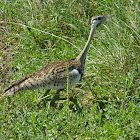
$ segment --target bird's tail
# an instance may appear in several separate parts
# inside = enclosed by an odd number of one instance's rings
[[[28,81],[29,77],[25,77],[23,78],[22,78],[18,80],[13,83],[7,88],[4,90],[3,96],[9,96],[14,94],[18,91],[28,89],[29,88],[28,84],[30,84],[26,81]]]
[[[9,96],[14,94],[21,89],[19,87],[18,85],[12,85],[10,86],[4,90],[3,96]]]

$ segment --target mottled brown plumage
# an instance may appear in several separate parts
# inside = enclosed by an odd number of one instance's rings
[[[6,89],[5,90],[3,95],[5,96],[9,96],[16,93],[17,91],[24,90],[42,88],[46,88],[47,90],[48,88],[47,93],[52,89],[58,89],[57,94],[62,90],[60,89],[65,89],[67,86],[67,76],[69,73],[69,85],[70,87],[77,83],[82,77],[83,73],[84,73],[85,61],[87,53],[89,49],[90,44],[94,33],[97,27],[100,26],[103,21],[107,18],[112,16],[95,16],[92,18],[91,25],[91,29],[89,37],[87,42],[83,50],[82,51],[76,58],[68,60],[55,62],[48,64],[40,69],[30,74],[25,77],[20,79],[13,83]]]
[[[72,60],[68,60],[55,62],[48,64],[40,69],[28,75],[27,76],[16,81],[10,86],[6,89],[5,90],[4,95],[8,96],[13,94],[20,90],[36,89],[38,88],[55,89],[62,89],[66,88],[67,82],[67,67],[68,65],[68,70],[69,72],[73,70],[74,69],[78,69],[79,71],[83,71],[82,70],[81,62],[76,60],[77,59],[70,59]],[[70,79],[76,75],[72,74],[71,74],[69,78],[71,78]],[[72,80],[69,81],[72,82]],[[70,85],[72,84],[70,83],[69,83]]]

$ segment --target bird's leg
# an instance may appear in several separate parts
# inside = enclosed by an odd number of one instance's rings
[[[46,98],[47,94],[49,93],[51,89],[48,89],[43,95],[42,97],[41,95],[41,100],[37,105],[40,109],[40,104],[42,100],[45,107],[46,105],[46,101],[50,101],[47,99]]]
[[[47,101],[46,97],[48,93],[49,93],[51,89],[48,89],[43,95],[41,98],[43,102],[44,106],[46,106],[46,101]]]
[[[44,99],[50,91],[52,89],[48,89],[43,95],[42,97],[41,95],[41,99]]]
[[[50,106],[55,107],[56,107],[55,101],[60,99],[60,92],[64,89],[59,89],[59,91],[58,89],[56,93],[51,100],[50,105]]]
[[[78,111],[81,111],[81,109],[77,102],[77,98],[71,97],[69,97],[69,100],[75,104],[77,108]],[[72,106],[72,108],[73,108],[73,107]]]

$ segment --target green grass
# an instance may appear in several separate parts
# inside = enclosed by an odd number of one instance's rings
[[[124,1],[102,1],[66,0],[30,1],[22,0],[18,1],[2,0],[0,3],[0,36],[1,42],[0,55],[1,67],[0,76],[1,95],[3,90],[13,81],[18,79],[40,68],[46,64],[55,61],[68,59],[76,57],[83,48],[88,38],[90,27],[90,20],[93,15],[102,14],[113,14],[114,16],[97,29],[91,44],[89,52],[86,61],[86,67],[84,76],[82,81],[75,86],[70,90],[62,91],[62,96],[68,96],[67,94],[77,97],[78,105],[83,109],[80,111],[76,110],[75,105],[67,100],[58,102],[60,107],[55,109],[50,107],[48,102],[46,107],[39,109],[36,105],[45,91],[44,89],[29,91],[22,91],[13,96],[6,98],[1,96],[0,114],[0,135],[1,139],[75,139],[79,140],[84,139],[129,139],[138,140],[140,137],[140,80],[140,34],[140,23],[139,4],[138,0],[132,1],[122,0]],[[51,91],[50,97],[55,93],[55,91]]]

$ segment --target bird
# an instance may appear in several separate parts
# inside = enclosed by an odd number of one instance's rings
[[[112,15],[105,15],[107,16],[101,15],[96,15],[98,16],[93,16],[91,19],[91,28],[89,36],[86,44],[81,52],[76,58],[49,63],[44,66],[40,69],[39,69],[32,73],[12,83],[9,87],[4,90],[3,96],[9,96],[14,94],[19,91],[24,90],[32,90],[40,88],[48,89],[47,90],[43,96],[44,97],[52,90],[57,90],[55,95],[51,100],[51,105],[53,106],[56,100],[59,100],[61,91],[67,88],[67,86],[68,84],[70,88],[71,87],[77,83],[82,79],[84,72],[85,66],[85,62],[86,58],[89,48],[92,39],[96,29],[101,25],[103,21],[104,21],[108,18],[114,16]],[[68,78],[69,76],[69,80],[67,80]]]

